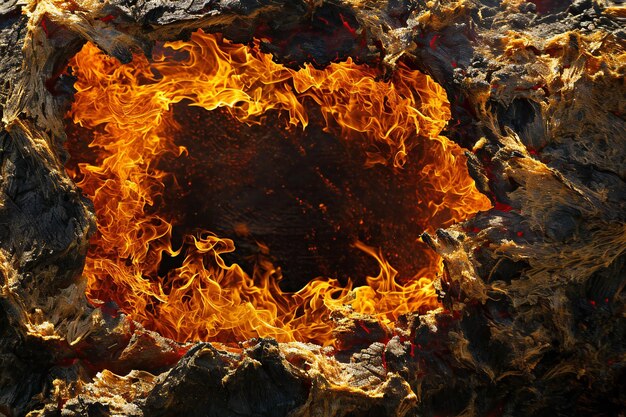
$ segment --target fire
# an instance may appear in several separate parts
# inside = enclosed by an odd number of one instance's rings
[[[158,161],[168,153],[183,157],[186,150],[174,144],[169,133],[180,128],[173,119],[172,105],[185,99],[208,110],[224,107],[240,122],[262,124],[267,111],[281,111],[289,125],[304,128],[308,125],[307,108],[318,105],[329,129],[346,140],[359,141],[371,164],[385,162],[401,168],[411,147],[424,146],[426,156],[416,210],[430,229],[459,221],[489,207],[489,201],[477,191],[467,173],[462,150],[440,134],[451,114],[444,90],[429,77],[400,65],[389,81],[379,81],[375,70],[348,61],[320,70],[308,66],[296,71],[277,64],[256,48],[236,44],[199,31],[187,42],[168,42],[160,55],[150,60],[136,55],[131,63],[123,66],[88,43],[70,64],[77,78],[75,99],[70,114],[74,122],[94,131],[93,147],[98,157],[91,163],[79,163],[79,172],[69,172],[94,203],[98,227],[83,271],[88,283],[88,297],[96,304],[113,299],[129,316],[164,335],[180,341],[197,340],[235,341],[260,336],[285,341],[313,341],[324,345],[333,344],[331,312],[342,307],[372,315],[390,326],[401,314],[437,306],[432,281],[442,269],[441,260],[427,251],[415,255],[426,258],[429,266],[410,279],[399,280],[395,270],[377,250],[358,242],[356,246],[375,257],[381,267],[378,276],[367,278],[367,287],[342,286],[337,280],[327,277],[316,278],[297,293],[284,293],[278,285],[281,272],[267,261],[260,261],[250,277],[237,264],[227,265],[221,255],[235,250],[233,242],[207,231],[195,236],[186,236],[183,248],[175,250],[171,244],[172,220],[159,215],[154,202],[165,191],[163,180],[170,174],[157,168]],[[164,276],[157,275],[162,254],[176,255],[185,252],[183,265]]]

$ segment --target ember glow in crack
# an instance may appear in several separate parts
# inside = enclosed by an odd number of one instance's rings
[[[172,174],[161,169],[158,162],[173,155],[184,159],[187,150],[172,141],[173,133],[182,128],[175,120],[171,106],[184,100],[207,110],[224,109],[242,123],[263,125],[269,111],[278,113],[288,129],[306,129],[312,107],[321,113],[327,130],[342,140],[356,142],[366,157],[365,165],[388,164],[401,171],[412,149],[419,147],[423,166],[416,181],[416,212],[428,231],[466,219],[491,205],[477,190],[468,174],[462,149],[441,135],[451,114],[444,90],[429,77],[400,64],[389,81],[382,81],[374,69],[347,61],[319,70],[309,66],[297,71],[272,62],[271,56],[260,53],[257,48],[228,43],[219,36],[196,32],[188,42],[169,42],[152,61],[136,55],[131,63],[123,66],[88,43],[70,64],[77,78],[75,99],[70,116],[75,123],[93,131],[92,160],[88,163],[75,153],[72,158],[80,162],[70,173],[94,203],[98,227],[83,271],[88,281],[88,296],[95,304],[113,300],[121,310],[153,330],[179,341],[207,340],[229,342],[257,337],[273,337],[280,341],[311,341],[328,346],[334,343],[331,312],[345,308],[373,316],[389,327],[400,315],[438,305],[432,282],[442,270],[441,260],[426,250],[413,256],[428,261],[417,276],[401,278],[379,250],[357,241],[355,245],[373,257],[381,268],[377,276],[358,277],[368,285],[343,284],[332,277],[313,277],[305,287],[293,294],[279,288],[280,269],[268,262],[260,262],[250,275],[237,264],[228,264],[222,257],[237,250],[233,242],[208,230],[184,236],[182,247],[172,245],[173,220],[159,210],[158,203]],[[183,256],[182,264],[160,275],[158,270],[164,254],[170,257]]]

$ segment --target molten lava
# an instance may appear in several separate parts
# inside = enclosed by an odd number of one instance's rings
[[[441,260],[429,251],[414,254],[426,265],[417,276],[401,279],[380,251],[355,241],[355,245],[376,259],[381,269],[376,277],[366,277],[367,286],[342,285],[332,277],[315,277],[301,290],[291,294],[280,289],[281,272],[268,261],[259,261],[251,277],[237,264],[227,265],[222,255],[235,251],[234,242],[207,231],[185,237],[181,248],[172,248],[172,220],[161,214],[155,205],[165,190],[164,180],[172,175],[157,166],[166,154],[184,157],[186,149],[173,144],[172,132],[181,128],[173,118],[172,105],[184,100],[208,110],[224,107],[241,123],[262,124],[267,111],[283,113],[286,126],[305,128],[309,122],[308,109],[318,106],[329,131],[344,139],[357,142],[367,156],[367,166],[387,162],[400,170],[412,148],[423,147],[422,169],[416,183],[415,213],[428,230],[458,222],[490,207],[489,201],[475,189],[473,180],[468,176],[462,149],[440,134],[451,115],[444,90],[429,77],[400,64],[389,81],[380,81],[375,70],[349,61],[333,64],[322,71],[309,66],[296,71],[277,64],[256,48],[232,44],[218,36],[196,32],[188,42],[170,42],[151,61],[138,54],[131,63],[123,66],[88,43],[70,64],[78,80],[71,115],[74,122],[93,131],[94,160],[69,171],[94,204],[98,225],[84,269],[88,284],[87,296],[96,304],[112,300],[129,316],[163,335],[180,341],[209,340],[228,342],[260,336],[285,341],[312,341],[326,345],[333,344],[331,311],[344,308],[368,314],[391,326],[401,314],[438,306],[432,282],[442,268]],[[160,277],[158,271],[163,255],[184,255],[183,264]],[[79,154],[72,157],[85,162]]]

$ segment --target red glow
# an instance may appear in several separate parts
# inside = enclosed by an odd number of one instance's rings
[[[510,212],[513,208],[512,206],[500,202],[496,202],[494,206],[494,209],[500,211],[506,212]]]
[[[330,25],[330,22],[326,19],[320,16],[318,16],[318,19],[326,25]]]
[[[362,321],[358,321],[359,326],[368,334],[372,333],[371,332],[371,331]]]
[[[50,36],[49,30],[47,26],[46,20],[45,16],[41,21],[41,23],[40,24],[43,30],[46,35],[47,38],[51,37]]]
[[[115,19],[115,16],[113,15],[108,15],[101,18],[99,19],[103,22],[109,22]]]
[[[341,19],[343,25],[352,35],[356,35],[356,29],[352,27],[351,26],[348,21],[344,18],[344,16],[340,13],[339,15]]]
[[[435,50],[436,48],[436,46],[438,39],[442,36],[438,34],[435,34],[430,41],[429,46],[432,50]]]

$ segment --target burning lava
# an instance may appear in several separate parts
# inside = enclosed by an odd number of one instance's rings
[[[414,276],[401,277],[382,252],[357,240],[354,245],[374,258],[380,269],[377,276],[357,277],[344,283],[334,277],[316,277],[295,293],[280,289],[281,270],[265,258],[257,262],[252,274],[224,258],[236,250],[233,240],[218,236],[209,230],[186,234],[180,247],[172,242],[176,217],[159,207],[168,183],[176,183],[176,174],[168,171],[162,162],[168,158],[187,158],[187,149],[174,143],[174,133],[186,128],[174,119],[173,105],[182,101],[209,110],[224,109],[239,122],[262,127],[269,114],[276,114],[290,132],[308,127],[312,110],[321,113],[326,132],[358,146],[364,158],[366,168],[388,163],[399,175],[414,154],[419,168],[411,174],[415,187],[412,222],[418,222],[427,232],[468,218],[477,212],[491,208],[488,199],[477,191],[468,174],[462,148],[440,135],[451,115],[445,91],[428,76],[401,64],[387,81],[375,69],[348,61],[319,70],[308,65],[297,71],[275,63],[255,47],[233,44],[216,35],[195,32],[189,42],[169,42],[150,60],[139,54],[126,66],[104,54],[92,44],[87,44],[69,63],[77,79],[75,99],[70,114],[74,123],[92,131],[93,141],[80,152],[73,152],[68,171],[94,205],[98,226],[83,270],[88,282],[87,296],[98,306],[113,300],[125,314],[165,336],[181,341],[207,340],[228,342],[258,337],[272,337],[280,341],[312,341],[326,346],[334,343],[332,311],[348,309],[376,317],[382,323],[390,327],[401,314],[438,307],[433,281],[443,270],[441,259],[421,245],[410,261],[420,266]],[[182,264],[163,272],[159,268],[164,256],[185,258]],[[69,149],[79,149],[76,136]],[[262,252],[272,251],[259,241]]]

